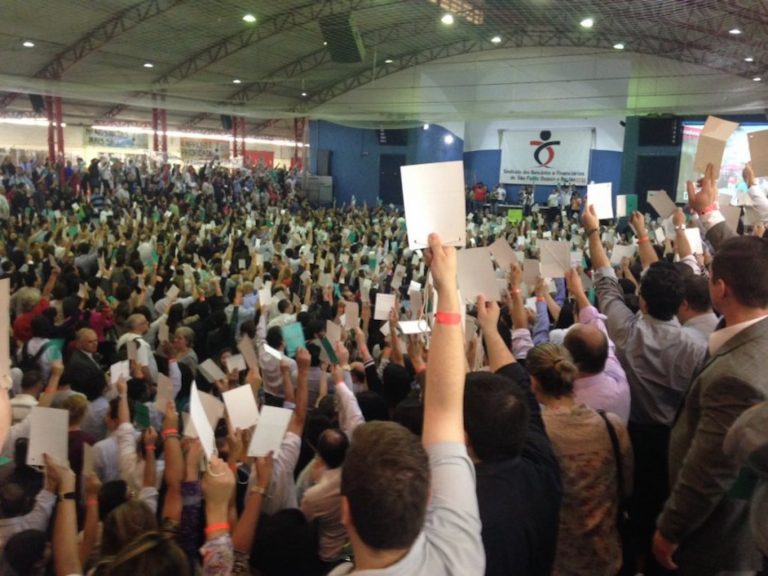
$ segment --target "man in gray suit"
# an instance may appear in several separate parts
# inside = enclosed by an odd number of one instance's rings
[[[717,190],[710,165],[699,192],[688,182],[691,207],[700,215],[707,232],[707,239],[716,249],[710,277],[710,293],[713,305],[723,315],[724,325],[709,338],[709,358],[694,380],[672,431],[669,454],[671,493],[659,518],[653,544],[655,556],[664,567],[674,569],[678,563],[682,575],[704,576],[753,574],[761,569],[762,559],[749,530],[749,501],[736,495],[741,468],[723,452],[723,442],[729,428],[744,411],[768,398],[768,244],[768,240],[755,237],[738,237],[727,226],[717,208]]]

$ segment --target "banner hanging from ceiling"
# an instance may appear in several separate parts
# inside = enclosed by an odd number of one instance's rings
[[[590,153],[594,140],[594,130],[590,128],[580,129],[551,129],[543,128],[539,130],[502,130],[500,135],[501,143],[501,153],[500,182],[506,184],[547,185],[587,185],[588,175]]]
[[[230,157],[230,143],[226,141],[193,139],[189,138],[180,138],[180,154],[182,159],[186,162],[207,162],[219,160],[220,161],[228,160]]]
[[[124,132],[86,128],[85,133],[86,146],[96,147],[119,148],[137,148],[146,150],[149,146],[149,137],[147,134]]]

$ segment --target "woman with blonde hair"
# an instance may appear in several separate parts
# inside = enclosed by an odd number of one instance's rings
[[[531,376],[533,391],[543,408],[542,415],[546,429],[561,468],[563,495],[560,517],[557,549],[553,574],[557,576],[614,576],[619,573],[622,563],[622,548],[617,525],[621,502],[631,490],[633,459],[628,434],[619,417],[613,414],[600,413],[574,400],[573,383],[579,372],[568,350],[561,345],[546,343],[533,348],[528,354],[526,366]],[[618,439],[619,454],[614,450],[612,436]],[[619,484],[624,483],[624,494],[619,494]],[[620,466],[623,482],[619,481]]]

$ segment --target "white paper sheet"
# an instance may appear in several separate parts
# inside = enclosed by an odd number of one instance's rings
[[[9,337],[10,331],[10,278],[0,279],[0,377],[3,381],[0,385],[7,387],[11,387],[11,370],[10,347]]]
[[[739,124],[723,120],[713,116],[709,116],[700,134],[693,166],[694,170],[699,173],[704,173],[708,164],[711,163],[714,168],[714,180],[718,181],[723,156],[726,144],[733,132],[738,128]]]
[[[612,194],[612,185],[609,181],[609,183],[589,184],[587,192],[587,205],[595,206],[595,211],[599,220],[610,219],[614,218]]]
[[[256,369],[258,368],[258,357],[252,340],[245,334],[238,343],[238,348],[245,360],[249,368]]]
[[[690,246],[693,254],[703,254],[703,245],[701,236],[699,228],[686,228],[685,231]]]
[[[226,379],[226,374],[221,369],[213,360],[209,358],[204,362],[198,366],[198,369],[211,384],[217,380]]]
[[[517,257],[508,242],[503,238],[498,238],[494,243],[490,245],[490,250],[498,266],[506,273],[509,269],[511,264],[517,262]]]
[[[180,291],[178,287],[175,284],[170,286],[166,292],[166,298],[170,301],[176,299],[178,296]]]
[[[227,369],[230,373],[236,370],[239,371],[244,371],[248,369],[248,367],[244,357],[241,353],[236,355],[232,355],[225,359]]]
[[[138,348],[137,344],[134,340],[130,340],[126,342],[127,357],[129,361],[131,360],[135,361],[138,360]]]
[[[426,320],[422,319],[421,320],[405,321],[400,321],[399,326],[402,333],[406,335],[413,334],[420,334],[427,333],[431,332],[430,328]]]
[[[616,217],[619,218],[628,216],[627,209],[627,195],[618,195],[616,198]]]
[[[729,227],[736,232],[739,221],[741,214],[741,208],[737,206],[733,206],[726,204],[720,203],[720,210],[724,217]]]
[[[347,330],[352,330],[359,327],[359,307],[357,302],[351,301],[345,301],[344,328]]]
[[[768,177],[768,130],[764,130],[757,132],[752,132],[748,134],[748,140],[751,159],[752,169],[756,177]]]
[[[259,420],[259,410],[254,396],[253,391],[249,385],[244,385],[223,393],[223,397],[224,401],[231,425],[235,429],[245,430],[257,424]]]
[[[647,196],[648,203],[652,206],[659,216],[660,218],[664,219],[669,217],[676,211],[677,207],[670,197],[663,189],[659,191],[648,191]]]
[[[173,390],[173,384],[170,378],[159,372],[157,382],[157,391],[155,399],[155,406],[159,413],[165,413],[166,408],[169,401],[173,401],[174,397]]]
[[[252,457],[258,457],[267,455],[271,450],[276,457],[279,453],[280,447],[293,414],[292,410],[265,405],[262,409],[259,420],[249,446],[248,455]]]
[[[566,273],[570,268],[570,243],[557,241],[542,240],[539,242],[540,256],[541,274],[548,278],[564,278]]]
[[[326,336],[331,343],[334,344],[337,342],[341,341],[343,333],[341,326],[327,319],[326,324]]]
[[[194,432],[197,438],[199,438],[206,457],[209,461],[215,450],[215,440],[213,428],[209,421],[201,400],[201,394],[198,390],[196,385],[193,381],[190,398],[190,413],[189,422],[194,428]]]
[[[284,358],[284,354],[278,350],[273,348],[267,344],[265,343],[263,344],[262,344],[264,351],[275,358],[279,360],[281,360]]]
[[[478,295],[482,295],[490,301],[494,301],[498,296],[498,290],[496,282],[496,277],[491,259],[490,252],[487,247],[460,250],[456,252],[458,284],[465,302],[471,305],[475,304]]]
[[[45,466],[43,454],[48,454],[63,463],[68,462],[68,446],[69,414],[67,410],[34,406],[29,416],[30,420],[30,432],[26,463],[31,466]]]
[[[538,278],[541,273],[540,263],[539,260],[531,259],[525,259],[523,270],[523,282],[532,290],[535,286]]]
[[[617,244],[613,248],[611,255],[610,262],[614,267],[620,265],[622,258],[625,257],[631,258],[635,255],[636,251],[636,245],[622,245]]]
[[[464,173],[463,162],[456,161],[406,166],[401,167],[401,173],[404,207],[410,249],[428,247],[428,235],[434,231],[439,234],[444,244],[451,246],[464,246],[466,235],[466,217],[464,191]]]
[[[158,332],[158,338],[161,343],[168,342],[170,334],[169,333],[169,328],[167,324],[163,322],[159,327]]]
[[[269,288],[263,288],[258,291],[258,302],[260,307],[265,306],[270,306],[272,301],[271,291],[271,287]]]
[[[126,381],[130,379],[130,364],[128,360],[117,362],[110,366],[110,380],[113,385],[117,384],[118,380],[122,376]]]
[[[374,311],[374,319],[388,321],[390,312],[395,305],[396,298],[394,294],[384,294],[380,293],[376,295],[376,303]]]

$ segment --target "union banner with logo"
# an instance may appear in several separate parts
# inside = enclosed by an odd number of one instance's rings
[[[499,182],[506,184],[555,185],[587,185],[588,175],[590,152],[594,139],[594,130],[590,128],[578,129],[553,129],[543,128],[539,130],[501,130],[501,165]]]

